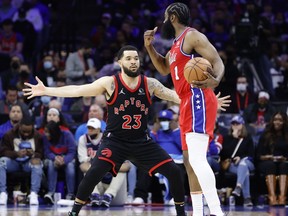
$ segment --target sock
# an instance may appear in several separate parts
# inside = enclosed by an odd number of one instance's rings
[[[80,202],[75,201],[73,206],[72,209],[72,213],[71,211],[72,214],[75,213],[75,216],[78,215],[83,205],[84,204],[78,203]]]
[[[202,192],[190,192],[191,197],[192,201],[193,215],[203,215],[203,199]]]
[[[185,210],[185,206],[184,202],[182,203],[175,203],[176,213],[177,211],[177,216],[185,216],[186,215]]]

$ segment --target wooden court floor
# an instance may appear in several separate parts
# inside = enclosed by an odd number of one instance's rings
[[[124,206],[126,207],[112,207],[108,209],[103,209],[99,208],[97,209],[88,207],[84,207],[80,212],[79,216],[141,216],[176,216],[175,212],[174,207],[167,207],[163,206],[155,207],[137,207],[135,206],[131,207]],[[72,208],[70,207],[59,207],[35,206],[19,207],[11,205],[6,206],[0,206],[0,216],[63,216],[67,216],[67,212]],[[255,207],[247,209],[241,206],[237,206],[232,209],[228,207],[224,207],[224,211],[227,213],[227,216],[288,216],[288,208],[283,207],[281,208],[265,206],[261,208]],[[192,214],[192,209],[187,208],[188,215],[191,216]],[[209,215],[208,209],[204,209],[205,215]]]

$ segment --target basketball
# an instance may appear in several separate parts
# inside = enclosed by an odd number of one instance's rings
[[[191,84],[193,80],[194,81],[202,81],[208,78],[203,72],[206,72],[204,71],[211,73],[213,72],[212,66],[209,61],[204,58],[200,57],[196,57],[194,58],[189,60],[186,64],[184,68],[184,76],[188,83]]]

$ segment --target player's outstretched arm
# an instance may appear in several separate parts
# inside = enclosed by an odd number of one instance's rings
[[[148,78],[148,85],[149,91],[151,95],[153,94],[159,98],[164,100],[171,101],[176,102],[174,103],[180,104],[180,100],[176,92],[173,90],[167,88],[157,80],[153,78]]]
[[[101,94],[103,94],[106,90],[107,83],[111,83],[112,77],[103,77],[93,82],[93,83],[81,85],[71,85],[60,87],[46,87],[41,80],[37,77],[36,76],[37,84],[35,85],[25,82],[24,84],[28,87],[23,89],[24,95],[28,97],[28,99],[38,96],[47,95],[47,96],[64,97],[72,97],[91,96],[95,96]]]
[[[219,96],[221,96],[221,92],[220,92],[215,96],[217,97],[218,107],[217,106],[218,110],[225,111],[226,111],[226,107],[229,107],[231,102],[231,100],[229,100],[230,96],[230,95],[225,96],[221,97]]]
[[[170,72],[169,64],[168,59],[169,54],[166,55],[166,57],[163,56],[157,52],[152,44],[156,32],[158,27],[156,27],[152,30],[148,30],[144,32],[144,45],[146,49],[153,64],[159,73],[163,75],[168,75]]]

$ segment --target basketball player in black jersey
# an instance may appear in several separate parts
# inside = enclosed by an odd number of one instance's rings
[[[168,179],[171,186],[171,192],[174,198],[176,211],[178,216],[185,216],[184,203],[184,190],[181,172],[167,153],[149,137],[147,129],[147,118],[148,112],[151,102],[150,98],[153,94],[161,99],[173,101],[179,103],[180,101],[176,93],[165,87],[156,79],[140,75],[139,70],[140,62],[137,48],[130,46],[125,46],[118,52],[118,62],[121,68],[121,72],[114,76],[107,76],[99,79],[90,84],[59,87],[47,87],[43,85],[42,81],[37,78],[37,85],[33,85],[29,83],[24,84],[30,88],[23,89],[24,93],[29,99],[36,96],[49,95],[47,96],[67,97],[94,96],[105,93],[108,106],[108,112],[107,127],[99,148],[90,168],[79,185],[75,201],[72,210],[68,215],[73,216],[77,216],[81,208],[86,202],[93,189],[107,172],[111,172],[115,177],[121,165],[125,160],[129,160],[139,168],[146,170],[151,176],[155,173],[160,173]]]
[[[137,48],[128,45],[121,48],[118,53],[118,62],[121,68],[121,72],[114,76],[107,76],[99,79],[90,84],[80,85],[73,85],[61,87],[46,87],[40,79],[36,76],[37,85],[33,85],[29,83],[24,83],[28,88],[23,89],[24,95],[30,98],[44,95],[60,97],[70,97],[93,96],[105,94],[108,106],[108,115],[106,131],[104,133],[102,141],[90,168],[79,185],[72,211],[67,214],[70,216],[76,216],[89,197],[96,184],[98,184],[106,173],[110,172],[115,176],[124,161],[129,160],[135,164],[138,168],[146,170],[149,174],[160,173],[168,179],[171,186],[171,192],[174,199],[177,216],[181,216],[186,215],[184,208],[184,189],[181,171],[166,152],[149,137],[147,129],[147,116],[151,101],[150,96],[154,95],[164,100],[169,100],[180,104],[180,100],[176,92],[165,87],[156,79],[140,75],[139,70],[140,62]],[[218,109],[226,110],[223,108],[229,106],[230,101],[226,97],[218,98]]]

